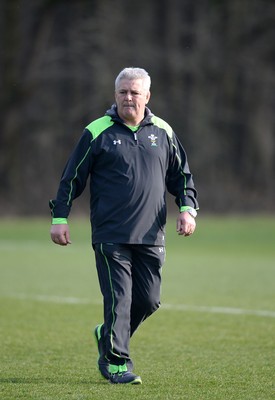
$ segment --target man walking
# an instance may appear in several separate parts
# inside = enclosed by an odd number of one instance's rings
[[[94,329],[99,353],[98,366],[102,376],[114,383],[122,383],[141,384],[141,378],[133,373],[133,364],[129,352],[129,344],[130,338],[145,319],[158,309],[160,302],[161,270],[165,258],[166,188],[174,197],[179,210],[177,221],[178,234],[189,237],[194,231],[196,226],[195,219],[198,207],[197,194],[189,168],[185,151],[171,127],[163,120],[151,113],[147,105],[149,101],[151,78],[143,68],[124,68],[115,79],[115,103],[104,116],[90,123],[85,129],[64,170],[55,200],[50,201],[52,217],[51,237],[54,243],[64,246],[71,243],[67,219],[74,199],[81,195],[90,177],[90,214],[92,230],[92,243],[95,254],[97,271],[104,304],[104,322]]]

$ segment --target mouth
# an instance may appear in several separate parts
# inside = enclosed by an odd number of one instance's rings
[[[123,107],[130,108],[134,108],[134,105],[132,104],[127,104],[129,103],[125,104],[124,103]]]

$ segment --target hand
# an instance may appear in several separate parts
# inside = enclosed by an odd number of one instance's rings
[[[196,226],[195,218],[190,215],[187,211],[183,211],[185,212],[180,213],[177,218],[177,231],[179,235],[188,236],[192,235],[194,233]]]
[[[50,232],[52,241],[56,244],[63,246],[65,246],[69,244],[71,244],[69,228],[70,227],[66,224],[52,224]]]

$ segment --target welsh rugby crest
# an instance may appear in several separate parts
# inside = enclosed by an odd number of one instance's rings
[[[156,141],[158,137],[153,134],[152,134],[149,136],[147,137],[149,138],[151,142],[151,146],[157,146],[157,145]]]

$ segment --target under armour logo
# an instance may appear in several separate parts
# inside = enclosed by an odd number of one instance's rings
[[[113,143],[114,145],[121,144],[121,140],[120,139],[118,140],[113,140]]]
[[[159,253],[163,253],[164,252],[164,248],[163,247],[159,247]]]

